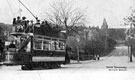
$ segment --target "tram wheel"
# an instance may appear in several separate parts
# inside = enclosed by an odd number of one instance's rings
[[[22,68],[20,69],[24,70],[28,70],[27,69],[24,65],[20,67]]]
[[[32,69],[31,65],[22,65],[21,68],[23,70],[32,70]]]
[[[60,68],[60,64],[56,63],[47,63],[46,65],[46,69],[53,69]]]

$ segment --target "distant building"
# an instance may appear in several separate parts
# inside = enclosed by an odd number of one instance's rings
[[[89,30],[87,39],[90,40],[96,40],[94,41],[99,40],[99,27],[90,27]]]

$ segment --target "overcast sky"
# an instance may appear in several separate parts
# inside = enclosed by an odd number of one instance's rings
[[[72,0],[75,4],[76,7],[81,7],[82,9],[86,9],[87,11],[86,13],[88,17],[88,21],[87,25],[89,25],[94,26],[92,25],[98,26],[96,25],[101,26],[103,22],[103,20],[105,17],[110,28],[114,27],[115,28],[121,27],[120,25],[123,21],[123,17],[128,15],[130,14],[130,10],[129,8],[135,4],[135,1],[133,0]],[[0,0],[0,22],[11,24],[12,24],[12,18],[17,16],[18,15],[19,15],[19,4],[18,0]],[[49,4],[57,0],[21,0],[33,13],[41,19],[44,19],[43,15],[46,10],[48,10],[49,6]],[[30,13],[21,5],[20,6],[22,8],[22,12],[21,15],[24,16],[24,15],[28,18],[30,19],[34,19]]]

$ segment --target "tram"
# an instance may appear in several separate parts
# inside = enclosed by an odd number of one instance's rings
[[[3,65],[21,65],[21,69],[24,70],[38,68],[56,68],[60,67],[61,64],[65,64],[66,52],[66,41],[65,34],[58,30],[54,27],[50,27],[50,26],[46,21],[41,24],[37,23],[33,24],[33,23],[31,24],[27,23],[26,19],[25,21],[23,17],[21,21],[19,17],[18,16],[17,21],[13,21],[13,26],[14,24],[13,30],[10,34],[10,36],[14,37],[14,41],[13,39],[6,49],[4,49],[4,51],[2,54],[2,60],[1,60]]]
[[[67,63],[67,61],[69,62],[68,50],[66,46],[66,42],[65,33],[62,33],[61,29],[58,28],[58,25],[53,24],[46,21],[40,22],[40,20],[20,1],[22,0],[17,0],[24,6],[36,20],[35,24],[33,21],[27,20],[26,21],[26,17],[18,17],[13,19],[13,28],[11,34],[10,32],[10,37],[14,38],[13,39],[9,41],[5,42],[5,47],[0,56],[0,64],[5,65],[21,65],[21,69],[24,70],[38,68],[59,68],[61,64],[63,64]]]

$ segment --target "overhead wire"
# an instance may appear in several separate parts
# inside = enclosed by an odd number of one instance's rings
[[[14,14],[11,6],[8,0],[7,1],[8,5],[12,15],[13,18],[14,16]]]
[[[19,14],[21,18],[21,13],[22,11],[21,6],[19,1]]]

